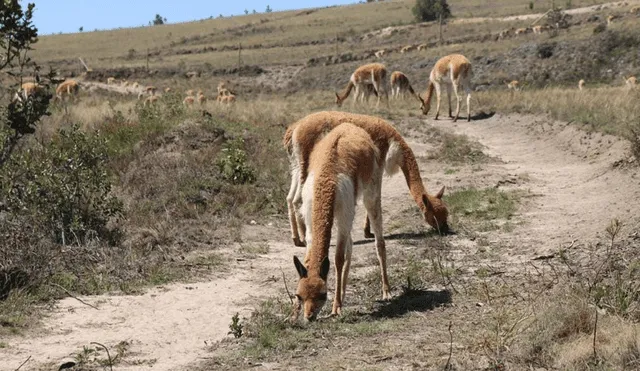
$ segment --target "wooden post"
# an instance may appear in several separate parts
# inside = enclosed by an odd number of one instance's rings
[[[81,63],[87,72],[92,71],[86,64],[80,56],[79,59]]]
[[[336,32],[336,43],[335,45],[336,49],[335,54],[337,58],[339,54],[339,47],[338,43],[339,43],[338,35]]]
[[[549,10],[543,14],[540,18],[536,19],[530,26],[532,27],[533,26],[545,17],[548,16],[546,15],[552,11],[552,9]]]
[[[442,45],[444,40],[443,41],[443,36],[442,31],[443,21],[442,12],[440,12],[439,17],[439,41],[440,45]]]
[[[236,67],[240,68],[242,64],[241,54],[242,48],[241,43],[239,43],[239,47],[238,52],[239,50],[238,57],[238,66]]]
[[[149,65],[150,53],[149,48],[147,48],[146,63],[146,68],[148,74],[149,71]]]

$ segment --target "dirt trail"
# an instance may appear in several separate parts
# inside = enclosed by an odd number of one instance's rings
[[[82,297],[84,301],[98,307],[98,311],[72,298],[61,300],[45,320],[42,328],[19,338],[8,339],[9,347],[0,350],[0,370],[13,370],[31,355],[31,360],[26,369],[31,369],[43,364],[52,363],[57,366],[71,359],[93,341],[112,347],[122,341],[130,343],[125,362],[118,364],[115,370],[137,370],[151,366],[153,370],[179,370],[207,354],[207,346],[227,336],[231,317],[237,312],[243,317],[249,316],[257,299],[272,295],[281,284],[278,268],[290,260],[291,248],[287,243],[271,242],[269,254],[256,259],[234,262],[230,270],[211,278],[210,282],[188,283],[177,283],[152,289],[142,295],[105,295]]]
[[[537,13],[535,14],[530,14],[502,17],[485,17],[463,18],[453,20],[452,23],[458,23],[462,24],[471,23],[479,23],[489,21],[503,21],[507,22],[511,21],[530,20],[534,20],[542,17],[545,13]],[[590,13],[605,9],[614,9],[626,6],[640,4],[640,1],[635,0],[612,2],[596,5],[565,10],[566,14],[575,15]]]
[[[627,223],[637,223],[637,211],[640,206],[640,193],[637,170],[622,171],[614,167],[627,161],[628,143],[612,136],[584,132],[571,125],[533,116],[496,116],[488,120],[452,123],[448,120],[430,121],[434,126],[460,134],[465,134],[486,146],[485,153],[500,159],[503,163],[490,165],[489,173],[507,172],[507,183],[518,183],[517,178],[528,179],[515,187],[528,190],[536,197],[519,218],[526,224],[515,229],[510,238],[514,253],[528,257],[544,254],[576,239],[586,242],[595,238],[597,233],[602,232],[613,217]]]
[[[129,355],[114,370],[181,370],[207,356],[207,345],[226,337],[231,316],[237,312],[246,317],[259,299],[281,292],[280,266],[289,276],[294,274],[291,259],[292,254],[303,255],[304,249],[292,247],[286,222],[283,218],[276,226],[247,226],[248,233],[269,238],[269,253],[247,261],[234,262],[228,270],[211,277],[210,281],[193,284],[178,283],[156,288],[140,296],[117,296],[103,295],[82,298],[100,309],[95,310],[71,298],[60,301],[41,327],[26,335],[5,340],[9,347],[0,348],[0,370],[13,370],[31,355],[31,360],[24,369],[33,369],[42,364],[60,365],[94,340],[111,347],[122,341],[130,342]],[[454,190],[470,184],[488,184],[498,179],[513,179],[526,175],[527,181],[510,186],[530,190],[536,195],[518,218],[524,222],[510,234],[511,250],[497,259],[508,261],[543,254],[574,238],[591,239],[615,216],[630,222],[640,205],[640,190],[637,184],[637,172],[614,169],[613,164],[625,158],[626,143],[615,138],[594,134],[589,135],[568,125],[530,116],[495,116],[487,120],[453,123],[449,120],[429,121],[423,124],[468,135],[486,145],[486,153],[503,161],[486,165],[482,172],[457,175],[458,180],[443,174],[441,165],[422,160],[421,169],[429,190],[432,194],[443,184]],[[385,229],[403,210],[413,206],[401,174],[383,181],[383,204]],[[358,267],[370,268],[374,250],[370,240],[354,249],[354,274],[358,274]],[[419,157],[431,146],[422,138],[407,137]],[[353,236],[356,242],[362,239],[363,207],[358,207]],[[398,241],[388,240],[389,254],[403,254]]]

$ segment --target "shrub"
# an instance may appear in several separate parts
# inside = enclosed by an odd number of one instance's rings
[[[553,54],[556,44],[554,43],[543,43],[538,45],[537,50],[537,56],[541,59],[545,59],[549,58],[554,55]]]
[[[107,158],[106,142],[99,134],[89,135],[81,132],[75,126],[68,130],[61,130],[51,143],[43,146],[35,146],[15,155],[4,169],[0,187],[6,203],[6,208],[15,215],[26,215],[49,232],[54,242],[66,244],[70,242],[84,243],[88,238],[102,238],[114,243],[118,236],[117,232],[107,229],[107,224],[110,218],[121,214],[122,206],[118,199],[110,195],[111,187],[110,177],[106,170]]]
[[[244,149],[244,141],[241,137],[227,142],[224,148],[222,149],[218,159],[217,164],[220,173],[224,179],[234,184],[240,184],[253,183],[256,179],[255,170],[247,164],[247,155]]]
[[[448,4],[446,0],[416,0],[416,3],[412,9],[412,11],[417,21],[422,22],[438,20],[440,16],[444,19],[451,17],[451,12]]]
[[[607,30],[606,24],[602,23],[599,23],[593,30],[593,32],[594,34],[598,34],[603,32]]]

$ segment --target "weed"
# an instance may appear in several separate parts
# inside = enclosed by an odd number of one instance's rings
[[[445,195],[445,201],[451,210],[451,215],[456,219],[462,220],[480,225],[484,224],[484,228],[495,229],[498,225],[499,221],[509,220],[514,214],[517,208],[518,202],[522,195],[520,191],[511,191],[505,192],[492,188],[479,189],[469,188]]]
[[[440,133],[440,139],[442,143],[436,152],[430,154],[430,158],[455,164],[479,164],[487,161],[489,157],[482,152],[482,146],[477,142],[471,140],[465,135],[460,135],[448,133]]]
[[[240,252],[244,254],[252,256],[257,255],[264,255],[268,254],[270,250],[269,245],[268,243],[264,242],[265,243],[246,244],[242,244],[240,248]]]
[[[216,163],[221,174],[224,179],[234,184],[240,184],[253,183],[256,179],[255,170],[248,165],[247,160],[247,154],[244,148],[244,141],[241,137],[227,142],[227,143],[222,150]]]
[[[243,325],[244,324],[240,323],[239,313],[236,313],[231,319],[231,323],[229,326],[230,332],[229,330],[228,334],[232,334],[235,338],[239,338],[242,337],[243,333]]]

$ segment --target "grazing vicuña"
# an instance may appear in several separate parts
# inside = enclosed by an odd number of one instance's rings
[[[309,230],[308,239],[309,245],[303,263],[295,255],[293,260],[300,279],[297,286],[296,295],[298,301],[296,313],[302,307],[305,320],[310,321],[315,319],[327,300],[327,280],[330,267],[329,253],[332,227],[335,221],[337,229],[337,239],[335,257],[336,276],[332,315],[340,315],[343,304],[351,261],[352,249],[351,229],[355,213],[355,205],[358,198],[362,196],[364,205],[373,221],[378,257],[382,273],[382,285],[383,299],[388,299],[390,295],[386,267],[386,247],[381,233],[382,215],[380,197],[382,170],[377,149],[367,132],[352,124],[344,123],[330,132],[317,143],[310,156],[308,181],[304,184],[303,201],[304,222]]]
[[[425,99],[422,101],[421,108],[423,114],[427,115],[430,109],[430,101],[435,87],[437,98],[436,112],[435,119],[437,120],[440,112],[441,94],[441,85],[446,83],[448,102],[449,100],[449,115],[451,118],[451,87],[453,87],[457,103],[456,113],[453,122],[458,120],[461,102],[460,89],[464,89],[467,96],[466,102],[467,106],[467,120],[470,121],[471,79],[473,75],[472,66],[468,59],[460,54],[453,54],[440,58],[431,71]]]
[[[290,125],[286,130],[283,140],[283,144],[289,156],[291,175],[291,184],[287,199],[288,210],[293,243],[297,246],[305,246],[305,227],[301,220],[299,211],[302,200],[302,188],[306,181],[308,174],[309,157],[316,143],[327,133],[344,123],[348,122],[360,127],[366,131],[372,139],[379,151],[380,162],[384,164],[385,173],[393,176],[400,168],[403,173],[411,195],[421,211],[424,221],[444,233],[448,230],[448,212],[445,204],[441,199],[444,193],[444,186],[434,197],[428,194],[423,184],[418,165],[412,150],[395,128],[388,122],[377,117],[343,112],[326,111],[311,114]],[[364,233],[367,238],[373,237],[370,231],[370,224],[368,216],[365,222]]]
[[[340,107],[342,103],[349,95],[354,86],[356,91],[355,92],[353,102],[354,104],[359,97],[364,100],[366,85],[372,84],[378,96],[377,102],[377,106],[379,105],[381,97],[384,96],[388,103],[388,96],[385,85],[387,70],[383,64],[377,63],[370,63],[357,68],[351,76],[343,94],[336,93],[336,104]]]

